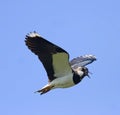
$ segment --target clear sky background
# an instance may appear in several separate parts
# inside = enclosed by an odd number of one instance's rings
[[[120,0],[1,0],[0,3],[0,68],[0,115],[68,115],[120,115],[120,66],[120,21]],[[29,51],[25,45],[24,40],[27,33],[34,31],[34,30],[48,40],[58,45],[63,48],[70,53],[70,59],[81,55],[88,54],[93,54],[97,56],[97,61],[87,66],[92,74],[90,79],[85,77],[82,82],[75,86],[67,89],[57,89],[50,92],[44,95],[35,94],[34,92],[44,86],[47,82],[47,76],[45,71],[42,65],[34,54]]]

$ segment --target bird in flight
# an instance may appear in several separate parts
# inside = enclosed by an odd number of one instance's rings
[[[73,59],[69,62],[69,56],[68,52],[63,49],[60,47],[50,42],[42,37],[36,32],[32,32],[28,34],[27,33],[25,40],[25,42],[27,46],[33,53],[37,55],[39,59],[42,63],[47,73],[48,79],[48,84],[44,86],[44,87],[37,91],[38,93],[43,94],[53,89],[58,88],[67,88],[75,85],[79,83],[85,76],[90,76],[88,75],[89,71],[87,67],[85,67],[85,66],[91,63],[96,60],[96,57],[93,55],[86,55],[78,57]]]

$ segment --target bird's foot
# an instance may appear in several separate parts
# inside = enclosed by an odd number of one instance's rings
[[[48,86],[50,85],[46,86],[43,88],[35,92],[36,93],[40,93],[41,95],[48,92],[49,91],[54,87],[52,86]]]

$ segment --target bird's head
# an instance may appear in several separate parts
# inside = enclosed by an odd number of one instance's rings
[[[90,79],[89,72],[88,68],[84,67],[80,67],[76,69],[75,71],[81,78],[85,78],[83,77],[88,76]]]

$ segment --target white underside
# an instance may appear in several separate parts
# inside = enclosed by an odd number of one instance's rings
[[[51,82],[47,84],[47,85],[42,88],[42,89],[48,86],[51,86],[53,88],[51,89],[60,88],[67,88],[75,85],[73,81],[73,74],[71,74],[73,73],[69,74],[66,76],[57,78]]]

